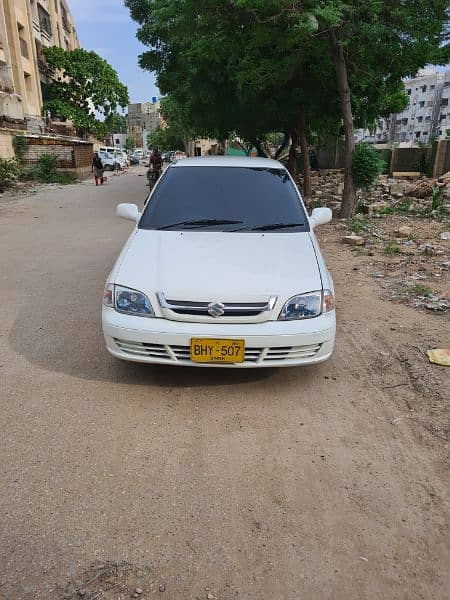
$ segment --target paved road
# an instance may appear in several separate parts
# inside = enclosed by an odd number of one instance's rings
[[[123,561],[152,567],[142,596],[175,599],[309,600],[314,599],[443,599],[447,594],[449,554],[445,525],[445,489],[438,453],[419,443],[406,418],[393,427],[393,419],[404,414],[394,399],[381,390],[372,362],[376,336],[389,334],[389,319],[402,319],[404,307],[392,307],[388,316],[369,288],[350,288],[353,279],[342,276],[350,260],[329,254],[342,304],[337,352],[329,363],[315,368],[253,371],[154,368],[117,362],[104,351],[100,326],[100,302],[105,279],[132,225],[113,216],[119,201],[144,201],[145,178],[135,172],[112,178],[102,189],[91,183],[45,190],[21,199],[0,199],[0,376],[1,380],[0,491],[0,597],[13,600],[63,598],[66,583],[80,580],[95,561]]]

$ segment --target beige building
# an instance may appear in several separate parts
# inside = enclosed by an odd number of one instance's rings
[[[133,140],[135,147],[142,148],[147,148],[147,135],[159,127],[161,123],[160,104],[154,97],[153,102],[133,103],[128,105],[127,124],[128,134]]]
[[[43,97],[50,75],[40,49],[45,46],[58,46],[70,51],[80,46],[73,21],[66,0],[0,0],[0,126],[10,123],[25,122],[26,128],[39,131],[43,127],[42,114]]]

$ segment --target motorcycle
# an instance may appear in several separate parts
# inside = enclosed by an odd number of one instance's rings
[[[150,187],[150,191],[153,188],[157,181],[160,175],[159,171],[154,170],[152,166],[151,165],[147,171],[147,175],[148,185]]]

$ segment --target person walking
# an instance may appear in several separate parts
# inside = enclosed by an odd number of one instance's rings
[[[94,174],[95,182],[96,186],[103,185],[104,179],[104,166],[102,161],[97,151],[96,153],[95,151],[92,163],[92,171]]]

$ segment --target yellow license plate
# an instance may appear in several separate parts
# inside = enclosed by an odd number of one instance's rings
[[[190,347],[191,357],[191,361],[199,363],[240,363],[244,362],[245,356],[245,345],[244,340],[220,339],[198,338],[192,338]]]

